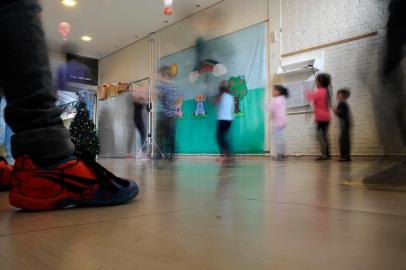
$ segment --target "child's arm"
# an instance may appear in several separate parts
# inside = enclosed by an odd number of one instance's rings
[[[340,118],[344,117],[344,112],[342,104],[338,104],[336,108],[334,110],[335,114]]]
[[[340,116],[341,112],[338,106],[334,108],[333,109],[334,113],[338,116]]]

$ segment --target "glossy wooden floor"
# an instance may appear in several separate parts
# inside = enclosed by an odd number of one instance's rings
[[[370,190],[340,185],[341,180],[361,178],[372,161],[356,161],[350,164],[340,164],[336,162],[316,163],[310,160],[295,160],[283,163],[277,163],[266,160],[239,160],[234,166],[222,167],[208,159],[181,159],[172,164],[164,162],[141,162],[122,160],[102,160],[103,164],[118,174],[135,178],[143,190],[137,200],[123,206],[93,209],[78,209],[41,213],[17,212],[7,204],[7,194],[0,193],[0,270],[14,269],[174,269],[179,270],[258,269],[306,269],[313,270],[354,269],[359,270],[406,269],[406,193]]]

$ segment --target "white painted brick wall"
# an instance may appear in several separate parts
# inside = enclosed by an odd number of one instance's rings
[[[282,0],[282,15],[283,35],[282,46],[284,53],[294,51],[338,40],[384,28],[386,21],[388,0]]]
[[[333,76],[333,87],[335,91],[342,87],[351,87],[352,95],[349,102],[352,110],[354,120],[353,137],[353,154],[371,155],[388,154],[406,154],[406,149],[402,144],[394,121],[394,117],[390,112],[391,104],[385,97],[385,87],[380,83],[379,70],[383,51],[386,21],[388,16],[387,7],[389,0],[282,0],[282,52],[286,53],[375,31],[379,31],[377,36],[335,46],[321,49],[325,56],[324,69]],[[315,126],[313,121],[306,121],[305,114],[289,115],[289,125],[286,131],[287,152],[291,154],[299,152],[306,154],[318,154],[319,150],[315,140]],[[334,154],[338,154],[338,128],[335,118],[329,131]]]

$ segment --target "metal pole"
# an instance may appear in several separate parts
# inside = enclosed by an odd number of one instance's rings
[[[137,157],[141,157],[145,148],[145,150],[151,159],[155,156],[155,146],[156,150],[160,156],[165,157],[158,145],[154,139],[154,130],[153,126],[154,122],[153,115],[153,108],[152,93],[156,74],[155,71],[155,58],[154,60],[155,52],[155,42],[153,37],[153,33],[149,36],[150,46],[150,69],[149,74],[150,72],[148,91],[148,103],[147,107],[148,115],[148,137],[144,143]]]
[[[154,57],[154,39],[152,35],[150,37],[150,68],[149,89],[149,106],[149,121],[150,143],[151,150],[150,153],[150,157],[151,159],[154,155],[154,143],[153,124],[152,95],[152,85],[154,81],[154,68],[155,64]]]

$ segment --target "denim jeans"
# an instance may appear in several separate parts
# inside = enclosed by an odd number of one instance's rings
[[[48,56],[43,29],[40,20],[39,13],[41,9],[36,0],[0,0],[0,34],[2,38],[0,45],[1,62],[0,69],[0,88],[2,88],[8,104],[5,110],[5,118],[7,123],[15,133],[11,139],[13,156],[17,157],[26,154],[34,158],[39,158],[43,159],[65,157],[73,153],[74,147],[70,139],[69,132],[64,126],[60,116],[62,111],[55,105],[57,93],[53,88]]]

